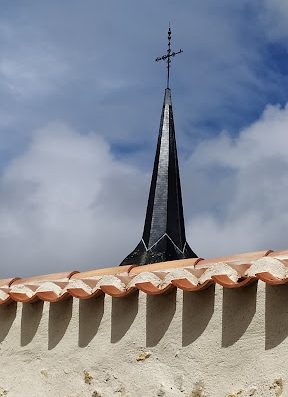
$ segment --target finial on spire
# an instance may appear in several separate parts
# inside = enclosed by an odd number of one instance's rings
[[[165,89],[163,105],[160,121],[160,125],[151,183],[142,238],[137,246],[121,263],[121,265],[131,265],[138,266],[142,265],[197,257],[190,247],[186,240],[182,200],[180,177],[176,144],[174,120],[172,107],[171,92],[169,88],[169,72],[168,75],[167,88]],[[174,56],[170,49],[170,38],[171,34],[168,30],[168,53],[162,58],[165,60],[171,61],[170,57]]]
[[[168,38],[168,45],[167,54],[160,57],[158,57],[154,60],[157,62],[161,60],[166,60],[167,64],[167,88],[169,88],[170,72],[170,68],[171,58],[178,54],[182,53],[184,51],[181,49],[177,52],[172,52],[171,47],[171,32],[170,23],[169,21]]]

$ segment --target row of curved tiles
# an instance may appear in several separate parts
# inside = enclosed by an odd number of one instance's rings
[[[141,266],[128,266],[98,269],[85,272],[76,271],[37,276],[29,278],[17,278],[0,280],[0,304],[6,304],[12,301],[25,302],[33,302],[39,299],[51,302],[56,302],[71,296],[82,299],[88,299],[104,293],[116,297],[123,297],[140,290],[148,294],[162,294],[176,287],[186,291],[198,291],[206,288],[213,283],[217,283],[226,288],[237,288],[242,287],[258,279],[272,285],[284,284],[288,283],[288,250],[274,252],[270,250],[204,260],[200,258],[173,261]]]

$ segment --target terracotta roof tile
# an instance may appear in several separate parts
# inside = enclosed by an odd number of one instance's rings
[[[273,251],[269,250],[258,251],[245,253],[234,255],[219,257],[214,258],[210,259],[206,259],[197,264],[197,266],[205,266],[213,264],[222,262],[223,263],[229,263],[242,264],[252,261],[250,260],[255,260],[273,253]]]
[[[132,266],[127,266],[98,269],[82,272],[71,272],[51,274],[19,279],[12,278],[0,280],[0,304],[4,304],[13,300],[21,302],[32,302],[38,299],[51,302],[55,302],[71,296],[82,299],[88,299],[105,293],[114,297],[123,297],[136,291],[140,290],[148,294],[163,294],[174,288],[179,288],[185,291],[198,291],[216,283],[226,288],[241,288],[257,279],[272,285],[284,284],[288,283],[288,250],[274,252],[269,250],[209,259],[190,259],[171,261],[136,267]]]
[[[68,282],[71,276],[77,272],[73,271],[71,272],[65,272],[46,275],[36,276],[29,278],[22,278],[15,281],[11,283],[9,295],[13,300],[21,302],[33,302],[38,299],[41,299],[46,301],[55,302],[63,299],[69,296],[69,294],[67,291]]]
[[[140,290],[148,294],[154,295],[159,294],[166,292],[175,287],[171,283],[166,281],[165,276],[170,273],[166,272],[146,271],[138,274],[134,276],[130,283],[130,286],[134,286]]]
[[[251,266],[247,271],[247,275],[256,277],[261,280],[267,283],[272,285],[281,284],[286,284],[288,281],[288,261],[285,259],[278,259],[285,255],[280,255],[276,253],[276,257],[267,257],[261,258],[253,262]]]
[[[197,263],[203,259],[200,258],[192,258],[188,259],[184,259],[171,261],[157,263],[134,267],[130,272],[129,274],[132,275],[136,275],[143,272],[143,271],[148,272],[164,270],[179,268],[187,267],[189,266],[193,266]]]
[[[102,293],[104,293],[116,297],[123,297],[135,291],[136,289],[132,287],[128,287],[128,283],[132,280],[129,276],[129,271],[134,267],[130,265],[129,266],[125,266],[91,270],[92,271],[83,272],[73,275],[69,283],[68,290],[71,295],[78,298],[87,299],[93,296],[97,296]]]
[[[97,288],[97,285],[99,278],[97,279],[85,278],[81,279],[71,278],[67,290],[73,297],[83,299],[88,299],[103,294],[102,290]]]
[[[279,259],[288,259],[288,250],[283,250],[281,251],[274,251],[276,252],[272,251],[272,252],[268,254],[268,256],[272,256]]]
[[[129,266],[124,266],[118,267],[120,266],[113,267],[103,268],[77,273],[72,275],[71,279],[77,279],[98,277],[98,278],[104,275],[109,275],[122,274],[128,274],[129,272],[134,266],[128,265]]]
[[[0,304],[4,304],[8,303],[12,300],[9,294],[10,290],[10,286],[13,282],[17,280],[17,278],[11,278],[9,279],[4,279],[0,280]]]

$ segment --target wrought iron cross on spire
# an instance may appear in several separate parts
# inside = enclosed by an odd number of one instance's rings
[[[177,52],[172,52],[171,47],[171,33],[170,24],[169,22],[168,37],[168,45],[167,54],[160,57],[158,57],[154,60],[157,62],[161,60],[167,60],[167,88],[169,88],[170,72],[170,68],[171,58],[178,54],[182,53],[184,51],[181,49]]]

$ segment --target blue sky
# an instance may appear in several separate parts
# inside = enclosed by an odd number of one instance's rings
[[[5,1],[1,3],[0,29],[0,250],[2,257],[1,277],[51,272],[74,268],[79,269],[117,265],[134,247],[141,236],[165,84],[165,64],[155,63],[154,58],[166,52],[168,22],[171,21],[174,50],[181,48],[185,51],[173,61],[171,82],[178,148],[180,156],[184,205],[187,235],[191,247],[199,256],[206,257],[252,250],[287,248],[288,212],[285,197],[288,190],[286,153],[288,128],[288,111],[286,105],[288,94],[288,6],[284,0],[200,1],[115,1],[70,0],[42,2],[23,0]]]

